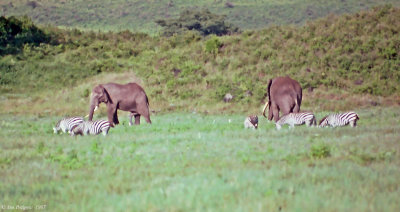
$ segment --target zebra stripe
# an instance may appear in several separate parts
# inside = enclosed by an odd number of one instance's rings
[[[290,128],[293,128],[295,124],[296,125],[301,125],[305,124],[308,126],[316,125],[316,120],[314,114],[307,112],[304,112],[300,113],[290,113],[283,116],[276,122],[276,127],[279,131],[284,124],[288,124]]]
[[[96,121],[87,121],[82,123],[77,126],[71,131],[71,135],[78,135],[76,134],[85,135],[96,135],[101,133],[105,136],[107,135],[110,128],[110,124],[108,121],[102,120],[98,120]]]
[[[357,114],[355,112],[351,111],[350,112],[335,114],[331,114],[326,116],[320,121],[319,126],[320,127],[325,127],[329,126],[333,127],[344,126],[350,124],[351,127],[355,127],[356,125],[357,120],[359,120],[359,118]]]
[[[53,128],[55,134],[57,134],[60,130],[64,133],[68,132],[68,133],[76,126],[85,121],[84,120],[82,117],[66,117],[57,122],[56,126],[54,127]]]

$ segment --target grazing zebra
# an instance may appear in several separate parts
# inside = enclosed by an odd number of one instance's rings
[[[355,127],[356,125],[357,120],[359,120],[359,119],[358,115],[354,112],[350,111],[352,112],[350,112],[335,114],[328,115],[323,118],[322,119],[319,124],[319,127],[325,127],[329,126],[333,127],[344,126],[350,124],[351,127]]]
[[[72,129],[70,133],[72,135],[70,136],[77,135],[96,135],[101,133],[105,136],[107,135],[110,128],[110,124],[108,121],[102,120],[99,120],[95,121],[86,121],[78,125]]]
[[[60,130],[64,133],[68,132],[68,133],[76,126],[85,121],[84,120],[82,117],[70,117],[68,118],[64,118],[57,122],[56,126],[54,127],[53,128],[55,134],[57,134]]]
[[[257,115],[253,115],[246,117],[246,118],[244,122],[244,127],[246,128],[257,129],[258,127],[258,119]]]
[[[291,113],[287,114],[282,117],[276,122],[276,127],[279,131],[284,124],[288,124],[290,128],[293,128],[295,124],[296,125],[300,125],[305,124],[308,126],[316,125],[316,120],[314,114],[307,112],[302,112],[298,113]]]

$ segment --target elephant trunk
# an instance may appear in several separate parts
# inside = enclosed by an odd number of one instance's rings
[[[267,101],[263,109],[262,115],[266,118],[267,118],[265,114],[266,109],[269,105],[269,101]]]
[[[97,105],[96,107],[93,103],[90,107],[89,116],[88,120],[91,121],[92,121],[94,112],[97,108]]]

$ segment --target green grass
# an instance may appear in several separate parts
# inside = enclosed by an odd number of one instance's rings
[[[398,197],[400,193],[400,132],[400,107],[377,107],[373,109],[355,110],[361,116],[357,128],[346,127],[333,129],[323,129],[300,126],[291,130],[286,126],[280,131],[275,130],[273,124],[260,117],[260,128],[256,130],[243,130],[244,115],[207,115],[191,113],[152,114],[153,125],[144,124],[129,128],[126,113],[120,113],[121,124],[111,130],[108,136],[71,137],[67,135],[53,135],[52,127],[60,117],[22,116],[0,115],[0,122],[0,197],[2,205],[21,205],[32,206],[45,204],[48,211],[128,211],[276,211],[281,209],[285,211],[399,211]],[[317,119],[321,118],[328,112],[316,112]]]
[[[33,19],[35,23],[52,25],[67,28],[75,28],[106,31],[110,30],[115,31],[129,30],[137,32],[144,32],[153,34],[157,34],[161,29],[155,24],[155,20],[169,18],[176,18],[182,10],[189,8],[197,9],[202,8],[208,8],[211,12],[227,16],[227,21],[243,29],[261,29],[273,25],[303,24],[307,21],[323,17],[329,14],[339,14],[359,12],[359,11],[369,9],[375,6],[386,4],[400,5],[399,1],[395,0],[382,0],[378,1],[364,0],[324,0],[320,1],[306,0],[259,0],[255,1],[233,0],[226,1],[224,0],[204,0],[200,1],[176,0],[169,1],[157,0],[122,0],[108,1],[104,0],[88,1],[84,0],[66,1],[43,0],[39,1],[35,0],[28,1],[24,0],[3,0],[0,4],[0,15],[27,15]],[[227,1],[233,4],[232,8],[226,7]]]

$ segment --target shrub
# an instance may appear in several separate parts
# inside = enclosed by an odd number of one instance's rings
[[[210,53],[214,54],[214,55],[218,53],[219,48],[223,45],[217,37],[212,37],[206,41],[205,44],[205,51],[206,53]]]

